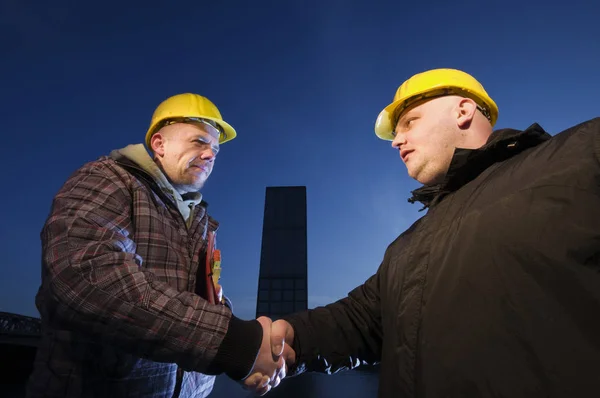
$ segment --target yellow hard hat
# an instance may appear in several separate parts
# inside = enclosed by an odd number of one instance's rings
[[[146,145],[150,148],[150,139],[155,132],[164,126],[165,122],[176,120],[195,119],[202,119],[212,123],[220,131],[219,142],[221,144],[231,140],[236,137],[237,133],[233,127],[224,121],[217,107],[207,98],[197,94],[188,93],[184,93],[169,97],[157,106],[153,114],[150,125],[145,138]]]
[[[417,101],[447,95],[458,95],[473,99],[477,104],[479,109],[488,119],[493,127],[498,117],[498,108],[496,104],[489,96],[481,84],[472,76],[462,71],[454,69],[434,69],[414,75],[407,80],[398,88],[393,101],[380,112],[375,124],[375,132],[378,137],[384,140],[393,140],[393,133],[400,114],[408,107]]]

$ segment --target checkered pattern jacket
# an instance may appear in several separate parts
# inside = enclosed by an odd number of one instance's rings
[[[28,397],[168,397],[177,396],[197,398],[207,396],[212,389],[215,377],[204,374],[213,359],[226,333],[231,314],[227,306],[210,304],[202,297],[205,293],[205,262],[208,232],[216,232],[218,224],[207,214],[205,202],[194,208],[194,219],[189,227],[170,198],[158,188],[150,176],[129,160],[104,157],[81,167],[66,182],[54,199],[49,216],[42,230],[42,283],[35,301],[42,318],[43,334],[28,388]]]

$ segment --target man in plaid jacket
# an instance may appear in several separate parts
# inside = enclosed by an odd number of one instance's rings
[[[276,375],[282,375],[283,359],[275,361],[271,355],[270,322],[267,318],[247,321],[235,317],[218,284],[211,277],[215,235],[219,224],[208,215],[200,190],[211,173],[219,146],[235,137],[236,133],[211,101],[201,95],[185,93],[165,99],[155,111],[145,140],[152,158],[142,144],[130,145],[83,166],[70,177],[54,198],[50,214],[42,230],[42,283],[36,298],[42,321],[42,337],[27,391],[28,397],[206,397],[212,389],[215,375],[224,373],[258,393],[265,392],[280,381]]]

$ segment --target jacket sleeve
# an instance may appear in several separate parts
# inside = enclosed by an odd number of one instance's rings
[[[44,319],[55,327],[75,331],[88,336],[95,341],[116,346],[129,353],[160,362],[177,363],[185,369],[210,374],[226,373],[236,380],[245,377],[251,369],[261,343],[262,327],[255,321],[244,321],[237,318],[224,305],[212,305],[196,294],[178,291],[165,283],[155,280],[154,275],[142,267],[143,259],[136,254],[131,217],[132,198],[126,184],[105,165],[93,164],[82,168],[71,177],[55,197],[50,215],[42,231],[43,257],[42,287],[36,303]]]
[[[284,317],[294,328],[294,340],[293,347],[296,353],[296,364],[290,370],[292,375],[308,371],[320,372],[330,374],[345,370],[352,369],[363,364],[377,364],[381,359],[382,341],[381,307],[380,298],[380,273],[378,272],[361,285],[350,292],[347,297],[328,305],[303,312]]]

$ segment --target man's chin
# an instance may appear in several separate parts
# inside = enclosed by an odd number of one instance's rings
[[[205,183],[205,179],[204,181],[192,182],[187,184],[183,184],[179,185],[179,191],[187,193],[196,192],[200,191],[203,187]]]
[[[190,185],[190,189],[195,192],[199,191],[204,187],[205,183],[205,181],[203,181],[201,182],[195,183]]]

